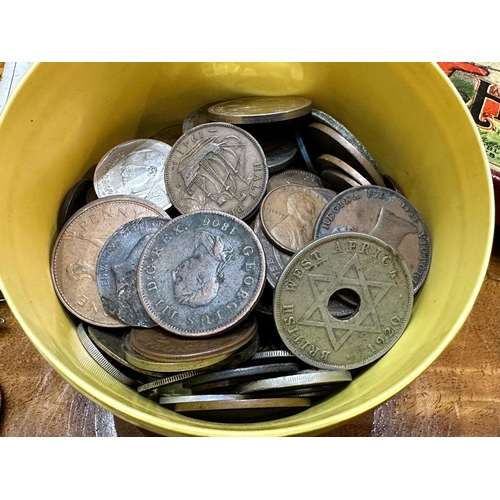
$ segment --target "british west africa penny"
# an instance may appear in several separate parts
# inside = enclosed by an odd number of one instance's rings
[[[241,219],[245,219],[254,213],[264,195],[269,175],[263,150],[257,141],[246,131],[228,123],[211,123],[197,126],[185,133],[174,145],[168,157],[165,169],[165,183],[168,194],[175,208],[182,214],[203,210],[216,210],[230,214]]]
[[[384,242],[372,236],[355,233],[338,233],[315,240],[295,255],[281,276],[276,288],[274,300],[274,311],[277,329],[286,347],[301,360],[317,368],[350,370],[369,364],[382,356],[393,346],[403,333],[410,319],[413,303],[413,289],[411,277],[407,267],[400,255]],[[350,316],[338,318],[332,315],[329,309],[329,302],[336,293],[346,289],[354,292],[359,300],[358,306]]]
[[[253,310],[261,295],[266,280],[265,260],[262,247],[255,233],[244,223],[236,217],[218,211],[201,211],[178,217],[158,231],[148,243],[140,259],[138,270],[138,287],[141,300],[148,313],[159,326],[171,332],[190,337],[201,337],[219,334],[240,322]]]
[[[113,196],[97,200],[83,207],[68,220],[61,230],[53,247],[51,259],[51,275],[55,290],[63,305],[79,319],[95,326],[116,328],[127,326],[121,321],[107,313],[103,308],[96,277],[96,265],[99,252],[109,237],[126,222],[148,216],[159,217],[167,217],[166,213],[155,205],[139,198],[124,196]]]

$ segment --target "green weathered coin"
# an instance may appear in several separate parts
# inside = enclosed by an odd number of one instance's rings
[[[372,236],[358,233],[347,232],[334,234],[315,240],[294,256],[280,277],[276,288],[273,308],[278,331],[286,347],[300,359],[317,368],[351,370],[368,364],[379,358],[393,346],[403,333],[410,319],[413,303],[413,288],[411,276],[401,256],[387,244]],[[331,297],[344,290],[351,290],[360,299],[356,314],[341,318],[334,317],[328,308]]]

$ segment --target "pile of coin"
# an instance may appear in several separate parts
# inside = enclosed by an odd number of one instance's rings
[[[110,149],[91,171],[92,179],[83,179],[65,195],[58,217],[59,233],[52,252],[52,277],[57,296],[76,320],[79,339],[96,362],[113,377],[167,408],[193,417],[222,422],[249,422],[279,418],[302,410],[343,388],[356,375],[355,370],[376,361],[396,343],[410,321],[414,297],[428,274],[431,256],[430,234],[419,212],[404,196],[393,179],[385,175],[362,143],[343,125],[302,96],[254,97],[207,104],[192,111],[182,123],[166,127],[150,138],[129,140]]]

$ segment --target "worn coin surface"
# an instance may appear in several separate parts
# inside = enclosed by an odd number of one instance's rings
[[[260,217],[258,214],[253,225],[253,229],[258,238],[261,243],[265,256],[267,282],[274,288],[282,272],[286,265],[291,259],[291,255],[285,253],[272,244],[270,242],[262,230],[261,226]]]
[[[135,196],[154,203],[164,210],[168,209],[171,205],[164,182],[164,173],[165,163],[172,147],[164,142],[151,139],[135,139],[120,144],[108,151],[97,164],[94,174],[94,187],[99,198],[119,194]]]
[[[319,176],[311,172],[297,169],[290,169],[276,174],[269,178],[267,189],[267,193],[278,187],[284,185],[289,185],[294,184],[311,187],[325,188],[325,185]]]
[[[373,166],[381,174],[381,169],[371,154],[359,140],[341,123],[330,115],[323,111],[315,109],[311,109],[311,117],[315,122],[319,122],[332,128],[345,139],[363,155]]]
[[[133,349],[143,356],[159,361],[174,362],[185,360],[197,360],[211,358],[224,354],[231,354],[250,341],[257,331],[257,324],[255,316],[251,315],[249,318],[227,332],[217,336],[205,338],[187,338],[176,335],[159,328],[137,329],[133,328],[130,333],[130,342]]]
[[[332,155],[324,154],[319,156],[316,160],[317,163],[323,170],[322,174],[332,170],[336,172],[340,172],[350,177],[355,180],[358,185],[369,185],[373,184],[360,174],[357,170],[353,168],[345,162],[338,158]]]
[[[340,193],[341,192],[352,187],[356,187],[361,185],[360,183],[348,175],[340,171],[329,170],[325,170],[320,173],[321,178],[324,180],[327,185],[336,190]]]
[[[291,165],[295,158],[297,154],[298,150],[295,144],[291,142],[287,141],[283,141],[275,148],[265,153],[267,166],[270,174],[280,171]]]
[[[168,194],[174,206],[182,214],[200,210],[218,210],[244,219],[252,214],[258,206],[265,193],[268,177],[268,170],[262,149],[256,140],[246,131],[228,123],[213,123],[196,126],[186,133],[173,145],[165,167],[165,182]]]
[[[313,239],[316,220],[327,203],[326,199],[312,188],[298,185],[285,185],[277,188],[267,194],[262,202],[259,213],[262,230],[272,243],[285,252],[292,254],[302,248]]]
[[[351,370],[368,364],[379,358],[393,346],[403,333],[410,319],[413,303],[413,287],[410,273],[402,258],[392,247],[375,237],[358,233],[337,233],[315,240],[295,255],[281,276],[276,288],[274,299],[274,311],[277,329],[286,347],[300,359],[318,368]],[[359,307],[356,314],[346,319],[333,317],[329,310],[329,301],[334,293],[345,289],[353,290],[359,298]]]
[[[315,237],[319,238],[331,233],[337,227],[350,226],[352,231],[373,235],[387,243],[401,254],[413,278],[415,292],[421,287],[429,271],[431,260],[431,244],[429,231],[426,224],[417,210],[407,199],[395,191],[377,186],[363,186],[346,190],[330,201],[318,219],[315,229]]]
[[[160,130],[151,137],[151,139],[163,142],[171,146],[182,136],[183,132],[183,124],[175,124],[166,127]]]
[[[103,308],[96,279],[96,263],[99,252],[106,241],[117,229],[127,222],[146,216],[165,217],[165,212],[153,204],[135,197],[123,196],[115,196],[97,200],[83,207],[70,218],[61,230],[57,238],[52,252],[51,263],[51,274],[56,293],[66,308],[83,321],[97,326],[108,327],[122,327],[126,326],[123,322],[109,315]]]
[[[313,122],[308,125],[305,129],[304,136],[305,143],[314,162],[317,158],[323,154],[329,154],[339,158],[360,172],[366,179],[379,186],[385,186],[383,179],[378,170],[343,137],[330,127],[321,123]]]
[[[87,202],[86,198],[88,192],[92,186],[92,181],[88,180],[80,180],[68,191],[61,205],[58,213],[57,224],[58,230],[60,230],[68,219],[79,209],[83,207]]]
[[[312,108],[312,101],[307,98],[299,96],[265,96],[261,97],[250,97],[231,100],[212,105],[208,109],[208,113],[213,121],[223,121],[236,124],[255,123],[267,123],[288,120],[303,116],[309,113]]]
[[[236,217],[218,211],[201,211],[177,217],[158,231],[148,243],[141,257],[138,270],[138,287],[141,300],[148,313],[159,326],[179,335],[199,337],[221,334],[224,330],[234,327],[247,316],[255,306],[263,290],[266,277],[264,252],[256,235],[246,224]]]
[[[143,308],[137,289],[137,268],[141,254],[152,235],[171,220],[165,213],[164,217],[143,217],[126,223],[114,232],[105,242],[98,255],[96,267],[96,279],[103,307],[108,314],[117,318],[129,326],[148,328],[154,327],[155,323]]]

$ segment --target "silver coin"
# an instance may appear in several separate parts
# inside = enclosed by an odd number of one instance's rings
[[[281,171],[291,165],[297,155],[298,151],[297,147],[292,143],[288,141],[282,141],[278,147],[267,152],[265,152],[267,166],[270,174]]]
[[[90,339],[82,322],[77,327],[77,334],[83,346],[98,365],[117,380],[128,386],[132,386],[136,385],[136,381],[123,373],[107,360],[101,352]]]
[[[266,268],[266,280],[274,289],[282,271],[290,260],[292,256],[283,252],[271,243],[262,230],[260,218],[258,214],[255,219],[253,227],[254,231],[262,245],[265,256]]]
[[[365,147],[342,123],[323,111],[315,109],[311,109],[311,116],[315,121],[331,127],[360,152],[373,166],[380,174],[381,172],[380,167],[370,153]]]
[[[281,350],[273,349],[275,350],[263,351],[257,352],[249,361],[249,363],[256,364],[272,363],[283,362],[298,361],[298,359],[295,355],[290,352],[286,350]]]
[[[160,397],[159,402],[160,405],[165,406],[181,403],[203,402],[214,401],[232,401],[248,399],[248,397],[240,395],[234,394],[229,395],[219,394],[211,394],[207,395],[190,395],[168,396],[164,396]]]
[[[228,123],[211,123],[197,126],[185,133],[174,145],[168,157],[165,169],[165,182],[168,194],[175,208],[182,214],[202,210],[216,210],[230,214],[241,219],[249,217],[257,208],[265,193],[268,177],[268,172],[265,156],[259,143],[246,131]]]
[[[171,149],[169,145],[163,142],[152,139],[135,139],[120,144],[108,151],[97,164],[94,174],[94,187],[98,197],[102,197],[121,194],[139,197],[152,202],[165,211],[172,205],[167,193],[164,180],[164,170],[166,161]]]
[[[249,382],[242,384],[237,387],[237,392],[241,394],[266,394],[275,391],[282,391],[285,389],[297,389],[297,388],[310,390],[315,388],[315,386],[319,386],[323,387],[328,384],[337,384],[340,382],[348,382],[352,381],[352,376],[349,370],[304,370],[295,374],[264,379]]]
[[[162,227],[171,220],[166,214],[165,218],[153,217],[145,217],[125,223],[109,237],[99,252],[96,268],[96,279],[104,310],[109,314],[116,317],[129,326],[151,328],[156,325],[142,306],[137,289],[137,268],[141,254],[150,238]]]
[[[382,240],[366,234],[348,232],[329,235],[315,240],[295,255],[281,276],[274,295],[274,311],[277,329],[286,347],[301,360],[317,368],[350,370],[369,364],[387,353],[402,335],[410,319],[413,303],[413,290],[410,273],[400,254]],[[328,303],[334,293],[345,289],[354,291],[359,299],[358,311],[354,316],[343,319],[332,316],[328,309]]]
[[[136,388],[137,392],[142,394],[150,392],[159,389],[180,384],[183,381],[193,377],[207,373],[207,371],[203,370],[191,370],[186,372],[177,373],[173,375],[141,385]]]
[[[204,105],[197,108],[192,111],[184,120],[182,126],[182,133],[186,133],[193,128],[199,125],[208,123],[212,121],[208,113],[208,109],[212,106],[218,103],[220,101],[216,101]]]
[[[308,187],[320,188],[324,188],[325,184],[319,176],[313,173],[307,171],[296,169],[290,169],[283,172],[276,174],[269,178],[266,190],[269,192],[274,189],[283,185],[297,184]]]
[[[264,252],[256,235],[247,225],[237,218],[221,212],[211,211],[202,211],[177,217],[158,231],[148,243],[140,259],[138,270],[138,290],[143,305],[156,323],[167,330],[180,335],[193,336],[204,336],[215,335],[234,326],[245,318],[255,306],[263,290],[266,278]]]
[[[332,233],[334,228],[339,227],[350,226],[353,231],[366,234],[370,234],[384,241],[401,254],[413,278],[415,292],[421,287],[429,271],[431,260],[431,248],[430,233],[423,219],[415,207],[404,197],[398,193],[387,188],[376,186],[363,186],[349,189],[341,193],[327,204],[318,218],[314,232],[316,239]]]
[[[155,134],[151,138],[151,139],[163,142],[171,146],[180,138],[183,133],[182,124],[175,124],[166,127],[160,130]]]

